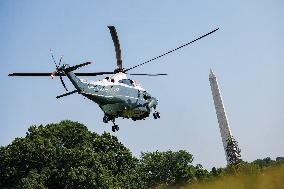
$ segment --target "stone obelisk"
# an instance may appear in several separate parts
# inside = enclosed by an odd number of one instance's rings
[[[227,163],[230,164],[230,156],[227,151],[228,141],[232,139],[232,136],[229,125],[225,110],[222,100],[222,99],[218,85],[218,83],[216,77],[211,69],[210,68],[209,78],[210,84],[214,102],[216,112],[220,131],[224,149],[226,157]]]

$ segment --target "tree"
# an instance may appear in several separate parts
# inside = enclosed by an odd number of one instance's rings
[[[219,177],[224,175],[225,173],[224,174],[224,169],[222,168],[218,168],[214,167],[212,168],[210,173],[212,177]]]
[[[244,161],[241,161],[237,164],[231,164],[227,165],[227,166],[224,170],[227,175],[254,175],[259,174],[261,170],[259,166],[253,163],[249,163]]]
[[[101,135],[88,131],[87,127],[77,122],[67,121],[61,121],[61,123],[36,126],[29,127],[26,137],[22,138],[16,138],[12,143],[5,147],[0,147],[0,188],[112,188],[116,187],[129,188],[135,180],[137,159],[133,157],[130,151],[120,143],[116,137],[112,136],[108,133],[104,133]]]
[[[237,164],[241,162],[242,161],[241,158],[241,153],[240,155],[241,151],[239,147],[238,148],[238,143],[233,137],[229,137],[227,140],[226,152],[228,156],[229,160],[229,163],[232,164]]]
[[[181,150],[177,152],[168,151],[164,152],[157,152],[159,151],[154,152],[142,153],[139,170],[141,175],[140,177],[144,182],[145,188],[151,188],[165,186],[172,186],[170,187],[181,185],[192,182],[205,175],[204,173],[208,172],[201,167],[203,166],[198,166],[194,167],[192,164],[193,156],[184,150]]]
[[[278,162],[282,162],[283,164],[284,160],[284,157],[276,157],[276,161]]]
[[[277,157],[276,160],[273,160],[269,157],[267,157],[263,159],[258,159],[252,162],[253,163],[257,165],[261,168],[264,169],[268,167],[279,166],[284,164],[284,158],[282,157]]]

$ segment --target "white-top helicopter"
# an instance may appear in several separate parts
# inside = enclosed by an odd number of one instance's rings
[[[119,126],[115,124],[115,119],[119,117],[126,118],[130,118],[135,121],[138,120],[142,120],[149,116],[153,108],[154,112],[153,115],[154,119],[160,118],[160,113],[156,111],[158,100],[150,95],[137,81],[127,78],[127,75],[138,75],[153,76],[168,75],[166,74],[132,74],[127,72],[129,71],[166,55],[190,44],[204,37],[213,33],[219,29],[218,28],[196,39],[177,48],[135,66],[125,69],[122,65],[121,52],[120,45],[116,30],[114,26],[108,26],[114,45],[116,54],[117,64],[117,68],[112,72],[100,72],[78,73],[74,73],[73,71],[81,67],[91,64],[91,62],[87,62],[79,65],[71,66],[67,64],[60,65],[62,61],[62,56],[57,64],[52,52],[51,55],[56,68],[55,72],[49,73],[13,73],[8,76],[50,76],[53,78],[59,76],[62,84],[66,91],[68,90],[63,80],[62,76],[67,76],[76,89],[56,97],[59,98],[76,93],[80,94],[97,103],[104,113],[103,122],[107,124],[110,120],[113,123],[112,130],[114,132],[119,130]],[[88,81],[77,77],[80,76],[89,76],[106,75],[113,75],[102,80],[94,81]]]

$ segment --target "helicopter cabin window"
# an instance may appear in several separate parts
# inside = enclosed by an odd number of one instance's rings
[[[118,81],[120,82],[118,83],[122,83],[133,87],[134,86],[134,82],[132,80],[128,79],[123,79]]]

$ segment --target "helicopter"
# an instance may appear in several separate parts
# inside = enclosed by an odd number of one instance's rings
[[[78,72],[72,72],[79,68],[91,64],[91,62],[87,62],[73,66],[66,64],[61,65],[63,56],[61,56],[59,62],[57,63],[54,57],[52,50],[50,50],[51,56],[56,69],[51,73],[12,73],[7,76],[51,76],[52,80],[55,76],[59,76],[62,86],[67,92],[56,97],[58,99],[73,94],[80,94],[94,102],[99,106],[104,113],[103,122],[105,123],[112,122],[112,131],[114,132],[119,130],[119,126],[115,123],[115,119],[120,117],[135,120],[143,120],[148,117],[154,111],[152,114],[155,120],[161,117],[160,113],[157,111],[158,99],[152,96],[143,88],[139,82],[128,78],[127,75],[158,76],[168,75],[166,74],[154,74],[128,73],[128,71],[153,61],[175,51],[217,31],[219,28],[216,29],[190,42],[180,46],[163,54],[142,63],[129,68],[123,68],[122,62],[120,44],[115,26],[108,26],[109,31],[115,48],[117,68],[113,71],[109,72],[90,72],[86,73]],[[101,75],[112,75],[97,81],[92,81],[79,78],[78,76],[98,76]],[[62,76],[67,76],[75,88],[75,90],[69,92],[63,80]]]

